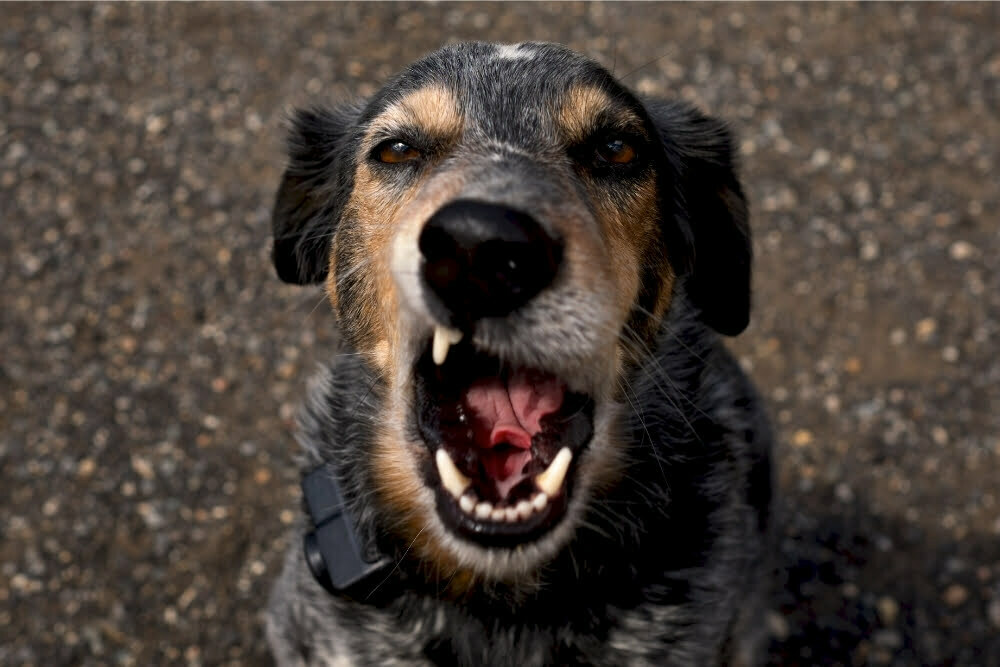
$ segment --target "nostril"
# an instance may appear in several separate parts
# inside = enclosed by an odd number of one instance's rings
[[[477,268],[472,278],[482,283],[484,287],[508,299],[515,301],[519,300],[523,294],[542,281],[536,274],[544,272],[546,263],[541,252],[525,243],[486,242],[476,250],[473,260]]]
[[[468,273],[468,252],[459,247],[457,239],[449,233],[446,227],[432,220],[425,227],[418,240],[418,247],[425,260],[422,269],[423,278],[432,291],[444,302],[456,304],[464,299],[461,282],[464,275]]]
[[[418,245],[421,254],[429,261],[434,261],[438,259],[455,255],[458,249],[455,237],[446,230],[443,225],[436,223],[433,218],[424,228],[419,236]]]
[[[436,291],[446,290],[451,285],[460,279],[462,273],[460,263],[455,259],[446,257],[442,257],[432,261],[428,261],[425,267],[424,274],[425,278]]]

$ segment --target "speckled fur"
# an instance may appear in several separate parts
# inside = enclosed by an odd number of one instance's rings
[[[306,519],[298,527],[267,613],[268,638],[279,665],[694,665],[755,664],[762,623],[761,588],[766,581],[767,539],[771,489],[770,430],[753,387],[722,344],[716,332],[735,333],[743,328],[749,304],[749,241],[745,207],[732,166],[729,139],[721,125],[686,107],[650,102],[644,106],[665,148],[658,169],[658,201],[646,208],[661,224],[644,253],[660,248],[670,263],[640,262],[641,287],[617,346],[632,362],[620,364],[599,414],[622,469],[614,484],[594,487],[576,507],[571,533],[552,556],[525,574],[499,577],[459,574],[420,557],[397,520],[376,497],[380,482],[370,456],[385,428],[393,378],[359,350],[379,332],[362,331],[351,310],[356,299],[374,298],[337,273],[331,278],[344,338],[343,346],[313,382],[299,423],[303,473],[332,462],[359,528],[397,563],[372,594],[362,599],[331,595],[317,584],[304,564],[300,543]],[[316,282],[326,278],[331,233],[326,227],[353,190],[344,148],[344,137],[361,136],[362,129],[320,133],[322,122],[344,127],[343,114],[362,119],[381,103],[374,101],[367,111],[314,112],[311,125],[300,117],[288,175],[276,209],[276,261],[280,275],[295,282]],[[546,62],[558,73],[576,66],[593,78],[594,66],[558,46],[494,46],[474,44],[453,47],[417,65],[379,95],[397,100],[402,86],[441,62],[506,66],[525,59]],[[496,347],[520,345],[495,327],[482,335]],[[517,133],[492,126],[495,141],[514,142]],[[328,157],[315,158],[309,142],[327,145]],[[540,356],[558,356],[542,339]],[[340,250],[333,250],[332,271],[346,271],[336,263]],[[473,578],[455,587],[455,576]],[[569,307],[567,291],[558,306]]]

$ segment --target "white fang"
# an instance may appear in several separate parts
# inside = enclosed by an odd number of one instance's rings
[[[444,488],[456,499],[461,498],[463,494],[471,484],[471,480],[463,475],[456,467],[451,458],[442,447],[436,451],[435,458],[438,471]]]
[[[558,493],[562,486],[572,458],[572,453],[568,447],[563,447],[557,454],[548,468],[534,478],[537,486],[543,493],[550,497],[555,497]]]
[[[433,360],[436,365],[440,365],[444,363],[450,346],[459,342],[463,335],[461,331],[451,329],[439,325],[434,328],[432,351]]]

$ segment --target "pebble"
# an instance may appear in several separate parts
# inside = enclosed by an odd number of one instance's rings
[[[968,598],[969,594],[967,589],[963,586],[959,584],[950,584],[945,590],[942,596],[943,601],[950,607],[957,607],[963,604]]]
[[[843,503],[849,503],[853,501],[854,497],[854,493],[850,486],[846,483],[842,482],[836,485],[835,490],[835,495],[838,500]]]
[[[793,435],[792,442],[796,447],[802,447],[810,445],[813,441],[813,436],[810,430],[804,429],[797,429]]]
[[[886,649],[893,650],[901,648],[903,644],[902,634],[898,631],[893,629],[880,629],[873,632],[873,642],[878,646]]]
[[[142,479],[149,480],[153,479],[155,476],[155,471],[151,462],[147,458],[137,455],[133,455],[131,458],[131,464],[133,469]]]
[[[935,319],[927,317],[919,320],[916,326],[916,337],[919,341],[924,342],[928,341],[935,333],[937,329],[937,323]]]
[[[894,598],[887,596],[882,596],[878,599],[877,606],[880,619],[883,625],[888,626],[895,624],[899,611],[899,604]]]
[[[992,599],[988,606],[987,611],[988,618],[993,627],[1000,630],[1000,597]]]
[[[77,470],[78,476],[82,478],[88,478],[93,475],[96,469],[96,462],[90,458],[84,458],[78,463]]]
[[[776,611],[769,611],[766,616],[767,625],[771,636],[780,641],[787,639],[790,633],[790,628],[787,620],[783,615]]]
[[[810,159],[810,163],[813,167],[820,168],[827,166],[831,160],[831,155],[829,151],[825,149],[820,148],[815,149]]]
[[[860,252],[860,257],[865,261],[872,261],[878,258],[880,253],[880,246],[876,241],[871,240],[863,243]]]
[[[969,243],[965,241],[956,241],[950,246],[949,251],[951,258],[957,261],[964,261],[970,258],[975,253],[975,248]]]

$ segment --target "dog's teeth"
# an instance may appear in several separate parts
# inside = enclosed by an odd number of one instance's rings
[[[504,510],[505,520],[511,523],[518,521],[518,513],[517,508],[509,507]]]
[[[533,511],[532,504],[526,500],[521,500],[517,505],[515,509],[517,516],[521,519],[525,519],[529,517]]]
[[[432,347],[433,362],[437,365],[443,364],[446,359],[449,347],[459,342],[463,335],[461,331],[451,329],[439,325],[434,328]]]
[[[475,514],[476,518],[481,519],[485,519],[489,517],[493,511],[493,507],[491,503],[486,502],[482,502],[477,504],[475,508]]]
[[[476,504],[475,500],[471,494],[467,494],[462,496],[459,500],[459,505],[462,511],[467,514],[471,514],[475,508]]]
[[[457,499],[463,497],[463,494],[471,484],[471,480],[463,475],[456,467],[451,458],[443,448],[439,448],[435,456],[437,467],[443,486],[451,495]]]
[[[496,508],[491,512],[490,516],[491,520],[496,521],[502,521],[505,519],[506,513],[505,509],[500,508]]]
[[[532,498],[531,503],[532,506],[535,511],[540,511],[547,505],[548,499],[547,495],[544,493],[538,493]]]
[[[561,488],[570,463],[572,459],[572,453],[568,447],[563,447],[557,454],[547,469],[534,478],[537,486],[543,493],[549,496],[556,496]]]

